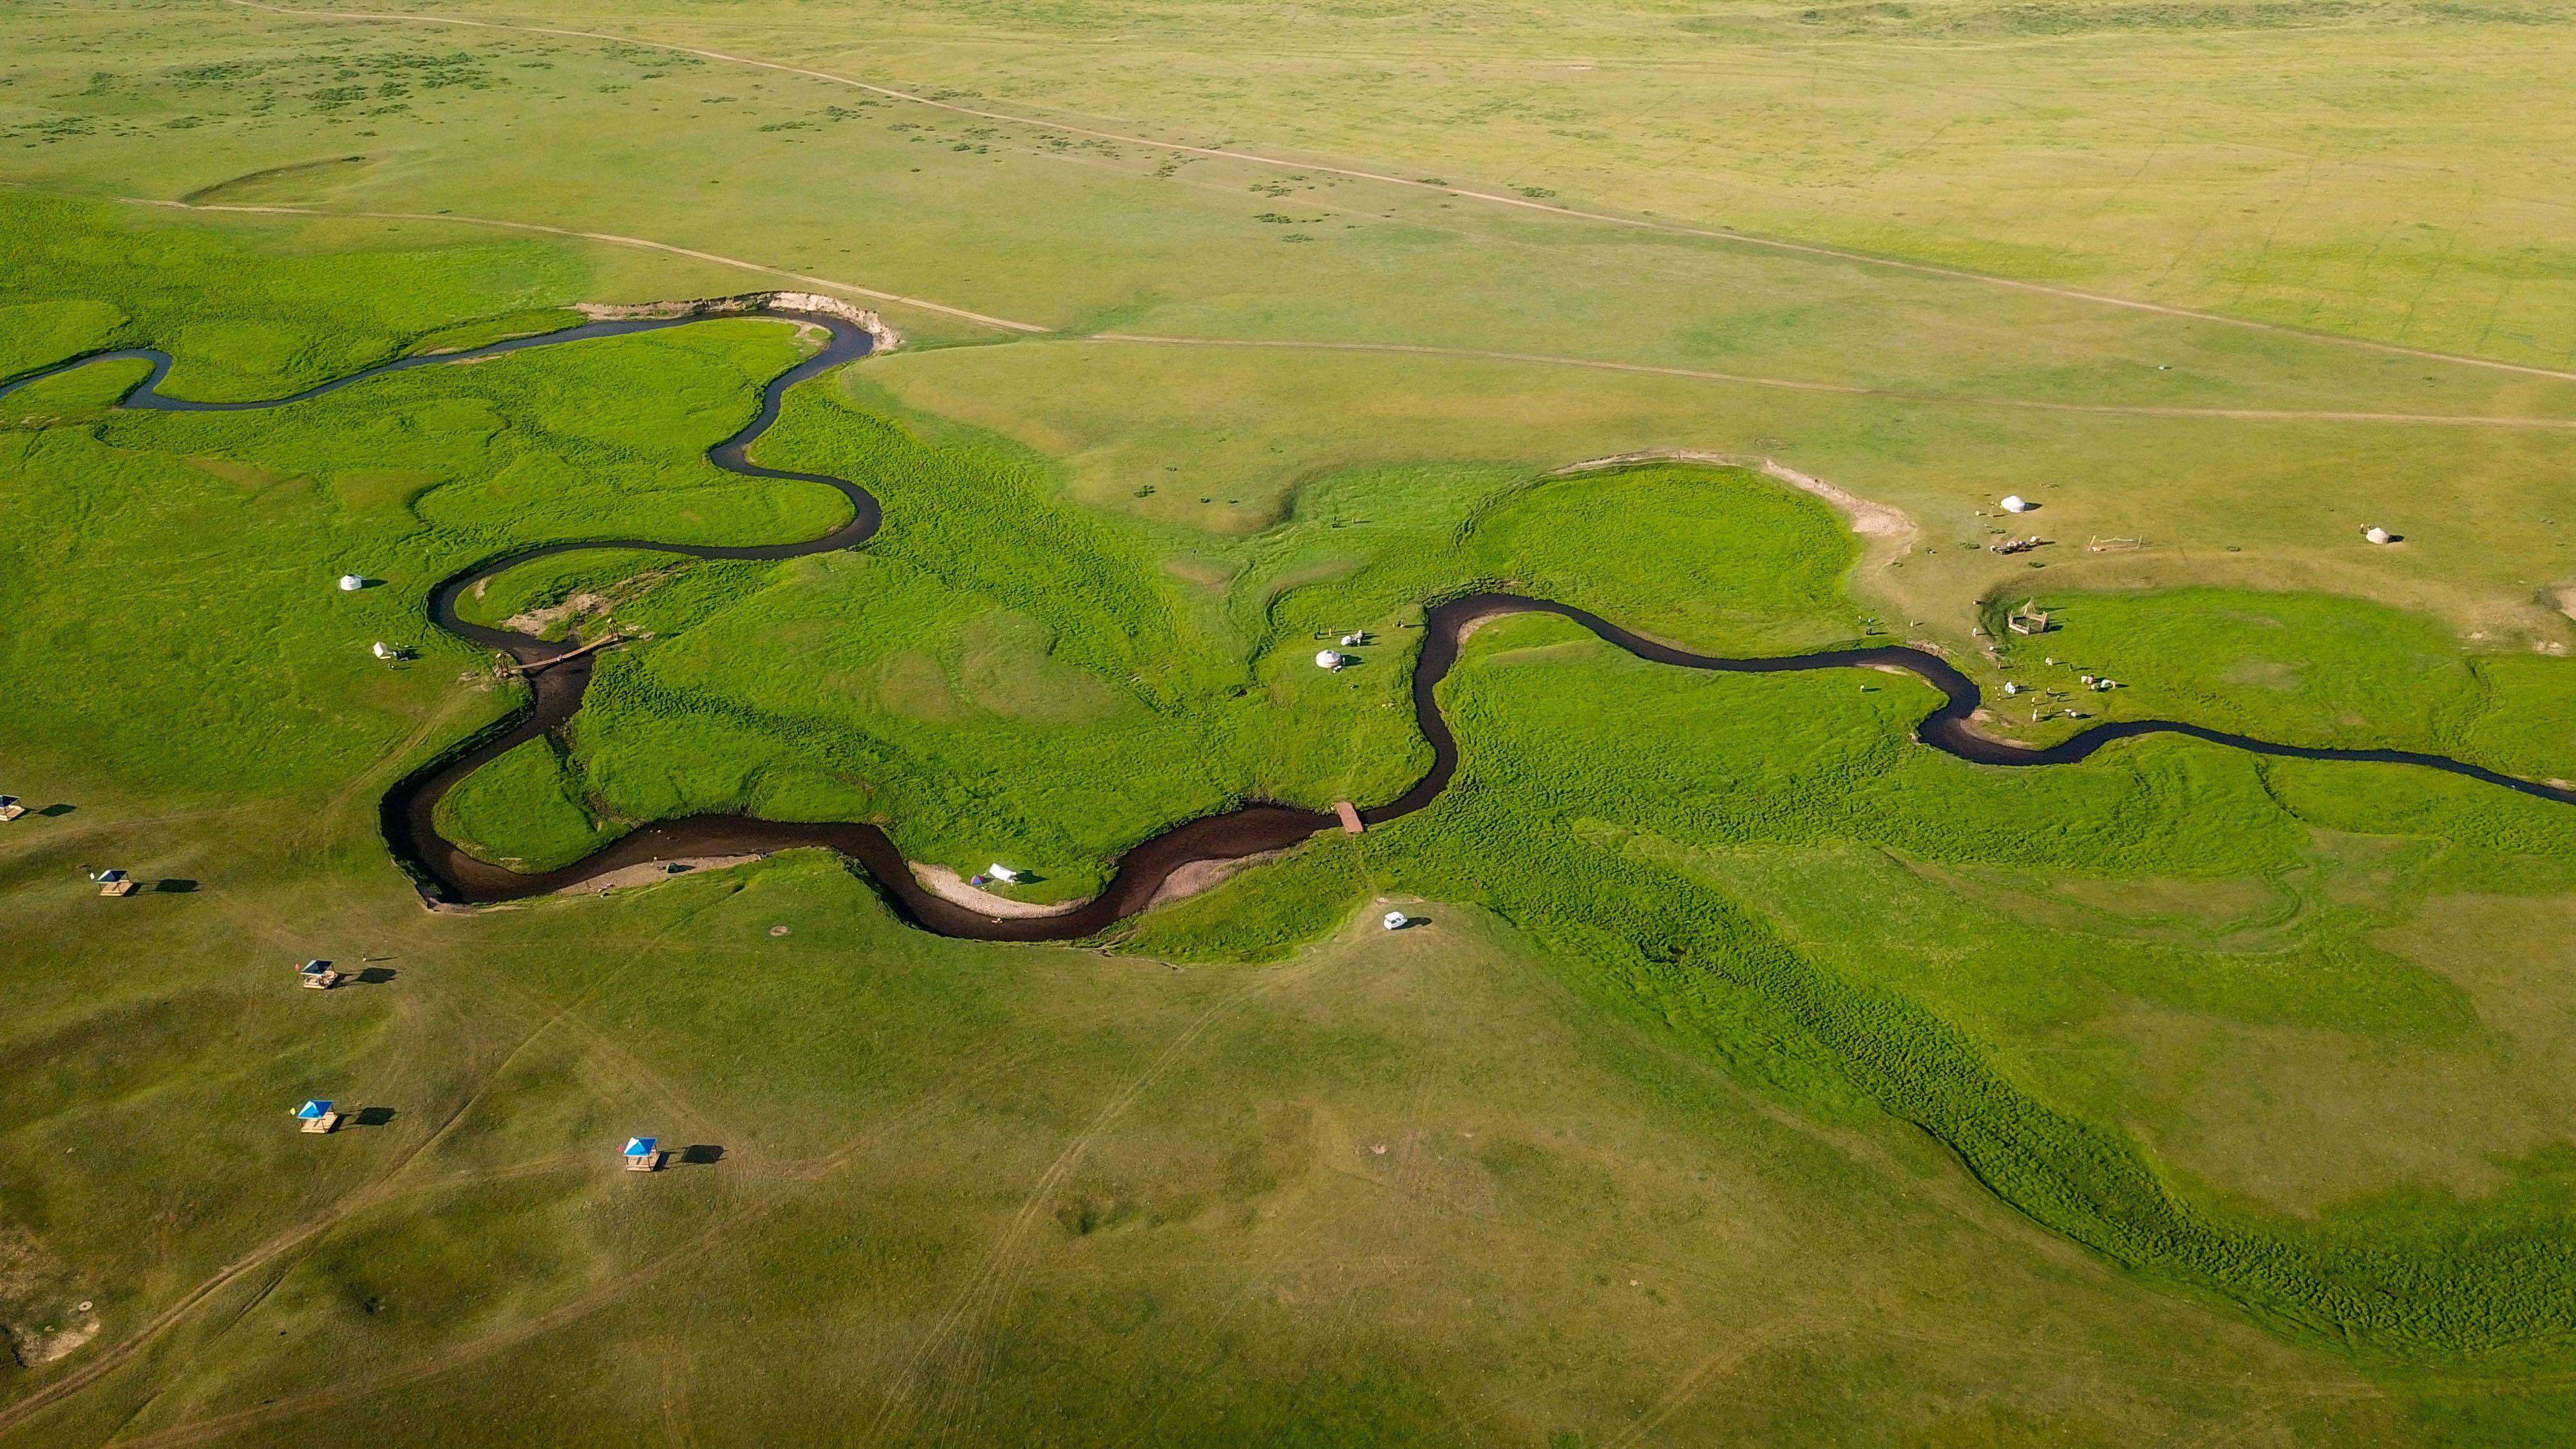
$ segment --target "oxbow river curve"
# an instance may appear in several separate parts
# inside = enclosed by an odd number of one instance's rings
[[[1106,889],[1077,909],[1055,915],[1005,918],[986,915],[925,890],[884,830],[862,822],[779,823],[738,815],[706,814],[666,820],[635,830],[576,864],[530,875],[476,859],[439,834],[433,818],[440,799],[475,770],[519,744],[564,725],[579,708],[597,656],[576,647],[464,621],[455,604],[472,587],[519,563],[582,549],[648,550],[695,558],[773,560],[859,547],[884,523],[877,498],[851,479],[770,469],[748,461],[746,449],[774,423],[789,388],[870,352],[872,334],[852,318],[776,305],[740,312],[823,328],[827,345],[767,382],[756,417],[706,453],[715,466],[746,477],[813,482],[849,499],[851,518],[828,534],[798,543],[731,547],[675,544],[639,539],[591,539],[534,546],[485,560],[440,582],[429,596],[428,615],[437,626],[516,660],[532,688],[528,711],[457,746],[395,784],[380,802],[380,826],[389,851],[432,904],[490,904],[571,889],[630,866],[674,859],[823,846],[858,864],[909,922],[940,935],[998,941],[1066,940],[1091,936],[1143,908],[1175,871],[1195,863],[1232,860],[1283,848],[1339,824],[1332,813],[1259,801],[1177,824],[1126,852]],[[1740,674],[1872,667],[1899,670],[1929,682],[1945,699],[1916,729],[1920,742],[1976,764],[2040,768],[2080,761],[2116,740],[2167,732],[2269,756],[2404,764],[2442,770],[2540,798],[2576,805],[2576,793],[2434,754],[2384,749],[2331,749],[2280,744],[2171,720],[2105,722],[2045,750],[2025,748],[1980,735],[1970,724],[1981,698],[1977,684],[1939,656],[1899,645],[1761,658],[1705,656],[1642,637],[1580,608],[1543,598],[1479,592],[1437,603],[1429,610],[1411,688],[1416,723],[1435,753],[1430,770],[1397,799],[1359,810],[1364,825],[1383,824],[1425,808],[1448,786],[1459,751],[1436,699],[1470,625],[1516,612],[1559,615],[1641,659],[1680,668]],[[406,357],[277,400],[208,404],[170,398],[158,391],[172,358],[155,348],[94,353],[0,387],[0,395],[71,368],[114,359],[147,359],[151,372],[118,401],[123,408],[170,411],[247,411],[286,406],[389,373],[701,321],[692,315],[604,321],[450,354]]]

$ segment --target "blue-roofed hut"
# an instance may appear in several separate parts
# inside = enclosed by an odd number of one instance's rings
[[[92,878],[100,884],[99,895],[106,897],[119,897],[131,894],[138,888],[137,884],[124,870],[111,868],[98,873]]]
[[[335,1110],[332,1101],[325,1099],[308,1099],[294,1114],[301,1124],[301,1131],[308,1133],[327,1133],[334,1131],[342,1115]]]
[[[312,959],[297,969],[301,984],[307,988],[327,990],[337,985],[345,978],[334,969],[331,961],[323,959]]]
[[[25,813],[25,808],[16,795],[0,794],[0,822],[14,820]]]
[[[627,1171],[650,1172],[658,1170],[664,1154],[657,1146],[657,1139],[652,1137],[630,1137],[622,1152]]]

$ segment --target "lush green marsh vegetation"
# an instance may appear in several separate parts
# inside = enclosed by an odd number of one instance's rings
[[[86,369],[9,400],[71,421],[0,432],[0,461],[12,483],[1,503],[23,561],[0,586],[17,625],[0,647],[13,679],[13,714],[40,758],[78,749],[116,777],[192,799],[225,790],[247,770],[262,790],[351,777],[437,712],[466,726],[503,708],[497,693],[458,695],[455,678],[478,654],[424,624],[426,590],[457,568],[517,545],[643,529],[659,537],[732,543],[826,532],[847,510],[829,490],[791,486],[744,491],[699,455],[751,415],[759,382],[795,357],[788,329],[765,323],[726,323],[532,355],[399,374],[278,410],[223,414],[97,412]],[[379,639],[418,651],[417,661],[391,671],[368,652]],[[198,727],[172,732],[164,715],[178,686]],[[434,273],[447,253],[399,254],[388,265]],[[353,595],[333,587],[343,571],[378,581]],[[470,248],[454,261],[471,278],[486,260]],[[245,325],[271,326],[271,314],[244,302]],[[306,386],[323,376],[269,377],[270,387]]]
[[[577,759],[605,807],[628,820],[740,808],[779,818],[871,818],[887,825],[910,856],[972,872],[999,858],[1038,872],[1038,896],[1089,895],[1119,852],[1175,822],[1257,796],[1305,804],[1392,799],[1427,765],[1407,704],[1412,637],[1423,603],[1491,584],[1549,593],[1706,647],[1756,650],[1849,637],[1837,591],[1854,550],[1825,507],[1750,475],[1695,468],[1642,468],[1619,478],[1519,479],[1484,470],[1359,475],[1316,485],[1294,520],[1237,553],[1230,583],[1198,585],[1153,564],[1154,534],[1099,519],[1056,499],[1041,463],[987,440],[958,436],[935,446],[826,395],[799,397],[758,454],[765,463],[864,479],[887,507],[888,528],[863,554],[743,572],[722,607],[680,604],[686,580],[663,585],[619,617],[661,636],[604,662],[573,733]],[[1354,670],[1324,672],[1312,656],[1358,630],[1370,634]]]

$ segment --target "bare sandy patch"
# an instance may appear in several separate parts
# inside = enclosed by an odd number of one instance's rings
[[[1892,555],[1909,551],[1920,538],[1920,529],[1903,510],[1860,497],[1841,487],[1767,457],[1678,448],[1656,448],[1576,462],[1555,470],[1558,476],[1660,461],[1692,462],[1753,470],[1821,499],[1843,514],[1852,530],[1875,545],[1871,552]]]
[[[1088,904],[1087,900],[1046,903],[1022,902],[982,890],[970,884],[952,869],[944,866],[906,862],[915,877],[925,889],[944,899],[991,917],[1021,919],[1050,917],[1069,914]]]
[[[1204,892],[1249,869],[1278,859],[1288,853],[1285,848],[1229,859],[1213,859],[1189,862],[1170,873],[1145,904],[1144,909],[1149,910]]]
[[[743,315],[773,307],[831,316],[858,326],[872,335],[874,351],[881,354],[902,345],[902,335],[878,314],[836,297],[805,291],[760,291],[727,296],[630,304],[575,303],[574,309],[590,321],[632,320]]]
[[[55,1361],[79,1349],[98,1335],[102,1326],[98,1318],[93,1317],[52,1334],[34,1337],[16,1348],[16,1352],[30,1368]]]
[[[642,862],[614,870],[560,890],[555,894],[594,894],[613,889],[643,886],[667,879],[678,874],[689,874],[745,864],[765,858],[759,853],[746,853]]]
[[[541,635],[546,629],[575,617],[605,611],[612,602],[601,594],[579,591],[557,604],[527,611],[505,619],[500,627],[511,632],[533,636]]]

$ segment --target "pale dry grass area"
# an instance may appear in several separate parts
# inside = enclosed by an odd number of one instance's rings
[[[883,1],[836,7],[542,6],[556,23],[778,60],[962,103],[1181,142],[1344,162],[1590,208],[1792,238],[2364,337],[2566,368],[2576,360],[2576,291],[2564,238],[2576,196],[2576,116],[2530,102],[2576,65],[2576,13],[2555,5],[2019,5],[1967,0],[1899,4],[1675,6],[1594,0],[1494,0],[1437,8],[1172,4],[923,6]],[[527,6],[439,4],[325,7],[525,19]]]

